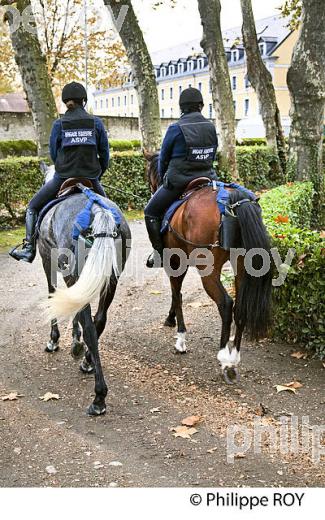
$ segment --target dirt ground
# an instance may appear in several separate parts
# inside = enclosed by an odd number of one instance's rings
[[[244,426],[251,437],[254,421],[261,421],[279,434],[281,415],[301,423],[303,415],[309,417],[309,442],[314,431],[312,426],[324,424],[324,367],[318,359],[296,359],[290,355],[302,348],[263,342],[254,345],[245,343],[243,349],[240,384],[228,387],[222,380],[216,357],[221,322],[216,308],[203,291],[196,271],[190,271],[183,289],[185,316],[188,327],[188,354],[179,356],[173,352],[175,331],[162,326],[170,305],[169,285],[162,270],[148,271],[142,265],[149,248],[143,222],[133,222],[133,250],[127,271],[122,277],[116,298],[109,312],[109,323],[101,341],[101,352],[105,376],[109,387],[106,417],[88,418],[84,412],[92,400],[94,384],[92,376],[84,376],[70,355],[71,329],[66,323],[62,324],[60,350],[52,355],[44,353],[44,348],[49,338],[49,326],[44,321],[38,303],[47,297],[46,284],[39,257],[32,266],[14,262],[5,254],[0,255],[1,280],[0,397],[16,391],[21,395],[17,400],[0,400],[0,487],[50,486],[59,487],[108,486],[112,487],[229,486],[324,486],[324,464],[312,462],[312,452],[302,453],[300,447],[290,454],[272,450],[268,436],[263,437],[260,450],[244,450],[230,464],[227,460],[227,427],[234,425]],[[172,429],[180,425],[184,418],[193,415],[202,417],[201,422],[193,427],[198,431],[188,438],[176,437]],[[299,381],[302,385],[295,393],[287,391],[277,393],[275,386]],[[39,399],[47,392],[58,394],[61,399],[45,402]]]

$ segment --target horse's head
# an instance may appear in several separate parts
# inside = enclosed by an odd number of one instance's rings
[[[53,165],[48,166],[44,161],[41,161],[40,164],[40,169],[43,174],[44,178],[44,183],[46,183],[52,179],[54,175],[55,171],[55,166]]]
[[[162,184],[158,169],[159,157],[159,153],[157,152],[153,153],[143,150],[143,154],[147,162],[147,177],[150,189],[152,194],[156,192],[160,185]]]

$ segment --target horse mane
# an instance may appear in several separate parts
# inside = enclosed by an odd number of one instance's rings
[[[152,155],[149,162],[149,167],[147,171],[147,175],[149,184],[156,183],[158,186],[161,185],[161,181],[159,173],[159,152],[157,152],[153,154]]]

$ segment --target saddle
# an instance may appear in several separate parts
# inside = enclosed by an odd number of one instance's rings
[[[84,187],[89,188],[96,192],[96,191],[93,184],[91,180],[87,179],[77,178],[69,178],[64,181],[57,195],[57,198],[66,197],[73,194],[78,190],[79,190],[78,185],[78,184],[82,184]]]
[[[203,176],[195,179],[188,183],[186,187],[182,197],[186,197],[191,194],[191,192],[195,191],[202,188],[203,187],[208,185],[211,181],[211,179]]]

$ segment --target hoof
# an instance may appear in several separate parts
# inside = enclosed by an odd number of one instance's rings
[[[239,382],[240,379],[238,371],[236,367],[226,367],[223,371],[223,376],[226,383],[232,385]]]
[[[80,369],[82,373],[86,374],[90,374],[94,373],[95,370],[93,365],[89,364],[84,358],[80,365]]]
[[[167,318],[164,323],[164,326],[172,328],[176,327],[176,319]]]
[[[85,351],[84,347],[84,343],[77,340],[74,340],[72,344],[71,350],[71,354],[74,359],[78,359],[82,357],[83,356]]]
[[[47,344],[45,348],[45,352],[49,353],[53,353],[59,350],[59,343],[54,343],[51,339]]]
[[[87,415],[90,416],[100,416],[105,414],[106,412],[106,407],[105,405],[101,406],[93,404],[92,404],[88,407],[87,411]]]

